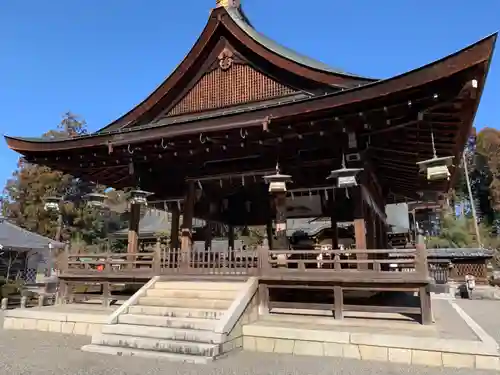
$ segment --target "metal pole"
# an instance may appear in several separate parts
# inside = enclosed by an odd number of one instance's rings
[[[463,152],[462,159],[463,157],[463,162],[464,170],[466,181],[468,191],[469,199],[471,206],[471,210],[473,218],[475,229],[476,235],[476,239],[479,247],[483,247],[482,246],[479,230],[478,222],[476,213],[475,204],[472,193],[470,181],[468,171],[468,167],[465,152]]]

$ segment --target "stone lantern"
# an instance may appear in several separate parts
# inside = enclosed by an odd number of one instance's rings
[[[129,200],[130,204],[134,205],[135,204],[146,206],[148,205],[148,201],[147,198],[152,195],[153,195],[153,193],[138,189],[133,189],[135,190],[130,191]]]
[[[60,211],[60,205],[62,202],[62,198],[58,196],[49,196],[44,199],[44,209],[47,211]]]
[[[106,206],[106,201],[108,197],[104,194],[96,193],[90,193],[84,196],[85,201],[86,200],[87,204],[89,207],[98,208],[105,208]]]

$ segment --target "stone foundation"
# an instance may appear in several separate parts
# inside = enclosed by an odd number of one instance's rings
[[[58,333],[82,335],[90,336],[101,331],[101,327],[105,324],[108,315],[104,314],[65,313],[39,311],[31,309],[18,309],[14,310],[5,311],[3,329],[34,330]]]
[[[281,327],[261,326],[259,324],[243,326],[243,350],[262,352],[269,352],[301,355],[342,357],[346,358],[443,367],[456,367],[495,370],[500,370],[500,363],[496,348],[478,341],[457,340],[389,335],[341,332],[322,330],[295,329],[291,327]]]

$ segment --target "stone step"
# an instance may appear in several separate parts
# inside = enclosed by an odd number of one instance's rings
[[[176,307],[210,309],[227,309],[232,305],[232,300],[228,300],[210,299],[210,300],[191,298],[172,298],[150,297],[146,297],[139,298],[139,305],[155,306],[172,307]]]
[[[230,290],[194,290],[182,289],[178,290],[168,289],[151,289],[147,291],[146,296],[150,297],[173,298],[180,298],[203,299],[233,300],[237,297],[238,291]]]
[[[164,359],[170,361],[197,364],[205,364],[213,361],[213,357],[204,357],[196,355],[179,354],[175,353],[164,352],[135,349],[120,347],[115,347],[91,344],[82,347],[81,350],[88,352],[121,356],[130,356],[147,358],[158,359]]]
[[[128,313],[136,315],[152,315],[164,317],[189,318],[194,318],[211,320],[220,319],[225,314],[225,310],[204,308],[199,309],[191,308],[174,307],[156,306],[135,305],[128,308]]]
[[[158,327],[175,328],[187,329],[204,330],[213,330],[217,323],[217,319],[188,318],[182,318],[161,316],[147,315],[123,314],[118,317],[118,323],[123,324],[127,324]]]
[[[176,341],[184,341],[200,343],[221,343],[223,334],[218,334],[211,331],[176,328],[171,328],[124,324],[111,324],[102,326],[101,333],[104,334],[119,335],[146,338],[152,338]]]
[[[154,284],[154,289],[160,289],[183,290],[181,289],[190,290],[216,290],[231,290],[235,291],[239,290],[243,288],[245,284],[244,282],[223,282],[201,281],[159,281]]]
[[[166,340],[162,339],[110,334],[99,334],[97,335],[93,335],[91,344],[116,347],[165,352],[200,356],[205,357],[216,357],[219,353],[219,344],[200,343],[185,341]]]

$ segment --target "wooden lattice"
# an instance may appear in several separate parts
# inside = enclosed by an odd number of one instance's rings
[[[454,276],[461,278],[468,274],[475,276],[477,278],[486,278],[486,265],[483,263],[458,263],[454,265]]]
[[[178,115],[222,108],[235,105],[265,100],[294,93],[294,90],[278,82],[247,65],[237,64],[233,64],[227,69],[218,68],[204,75],[199,81],[185,96],[178,104],[169,111],[168,116],[174,116]]]

